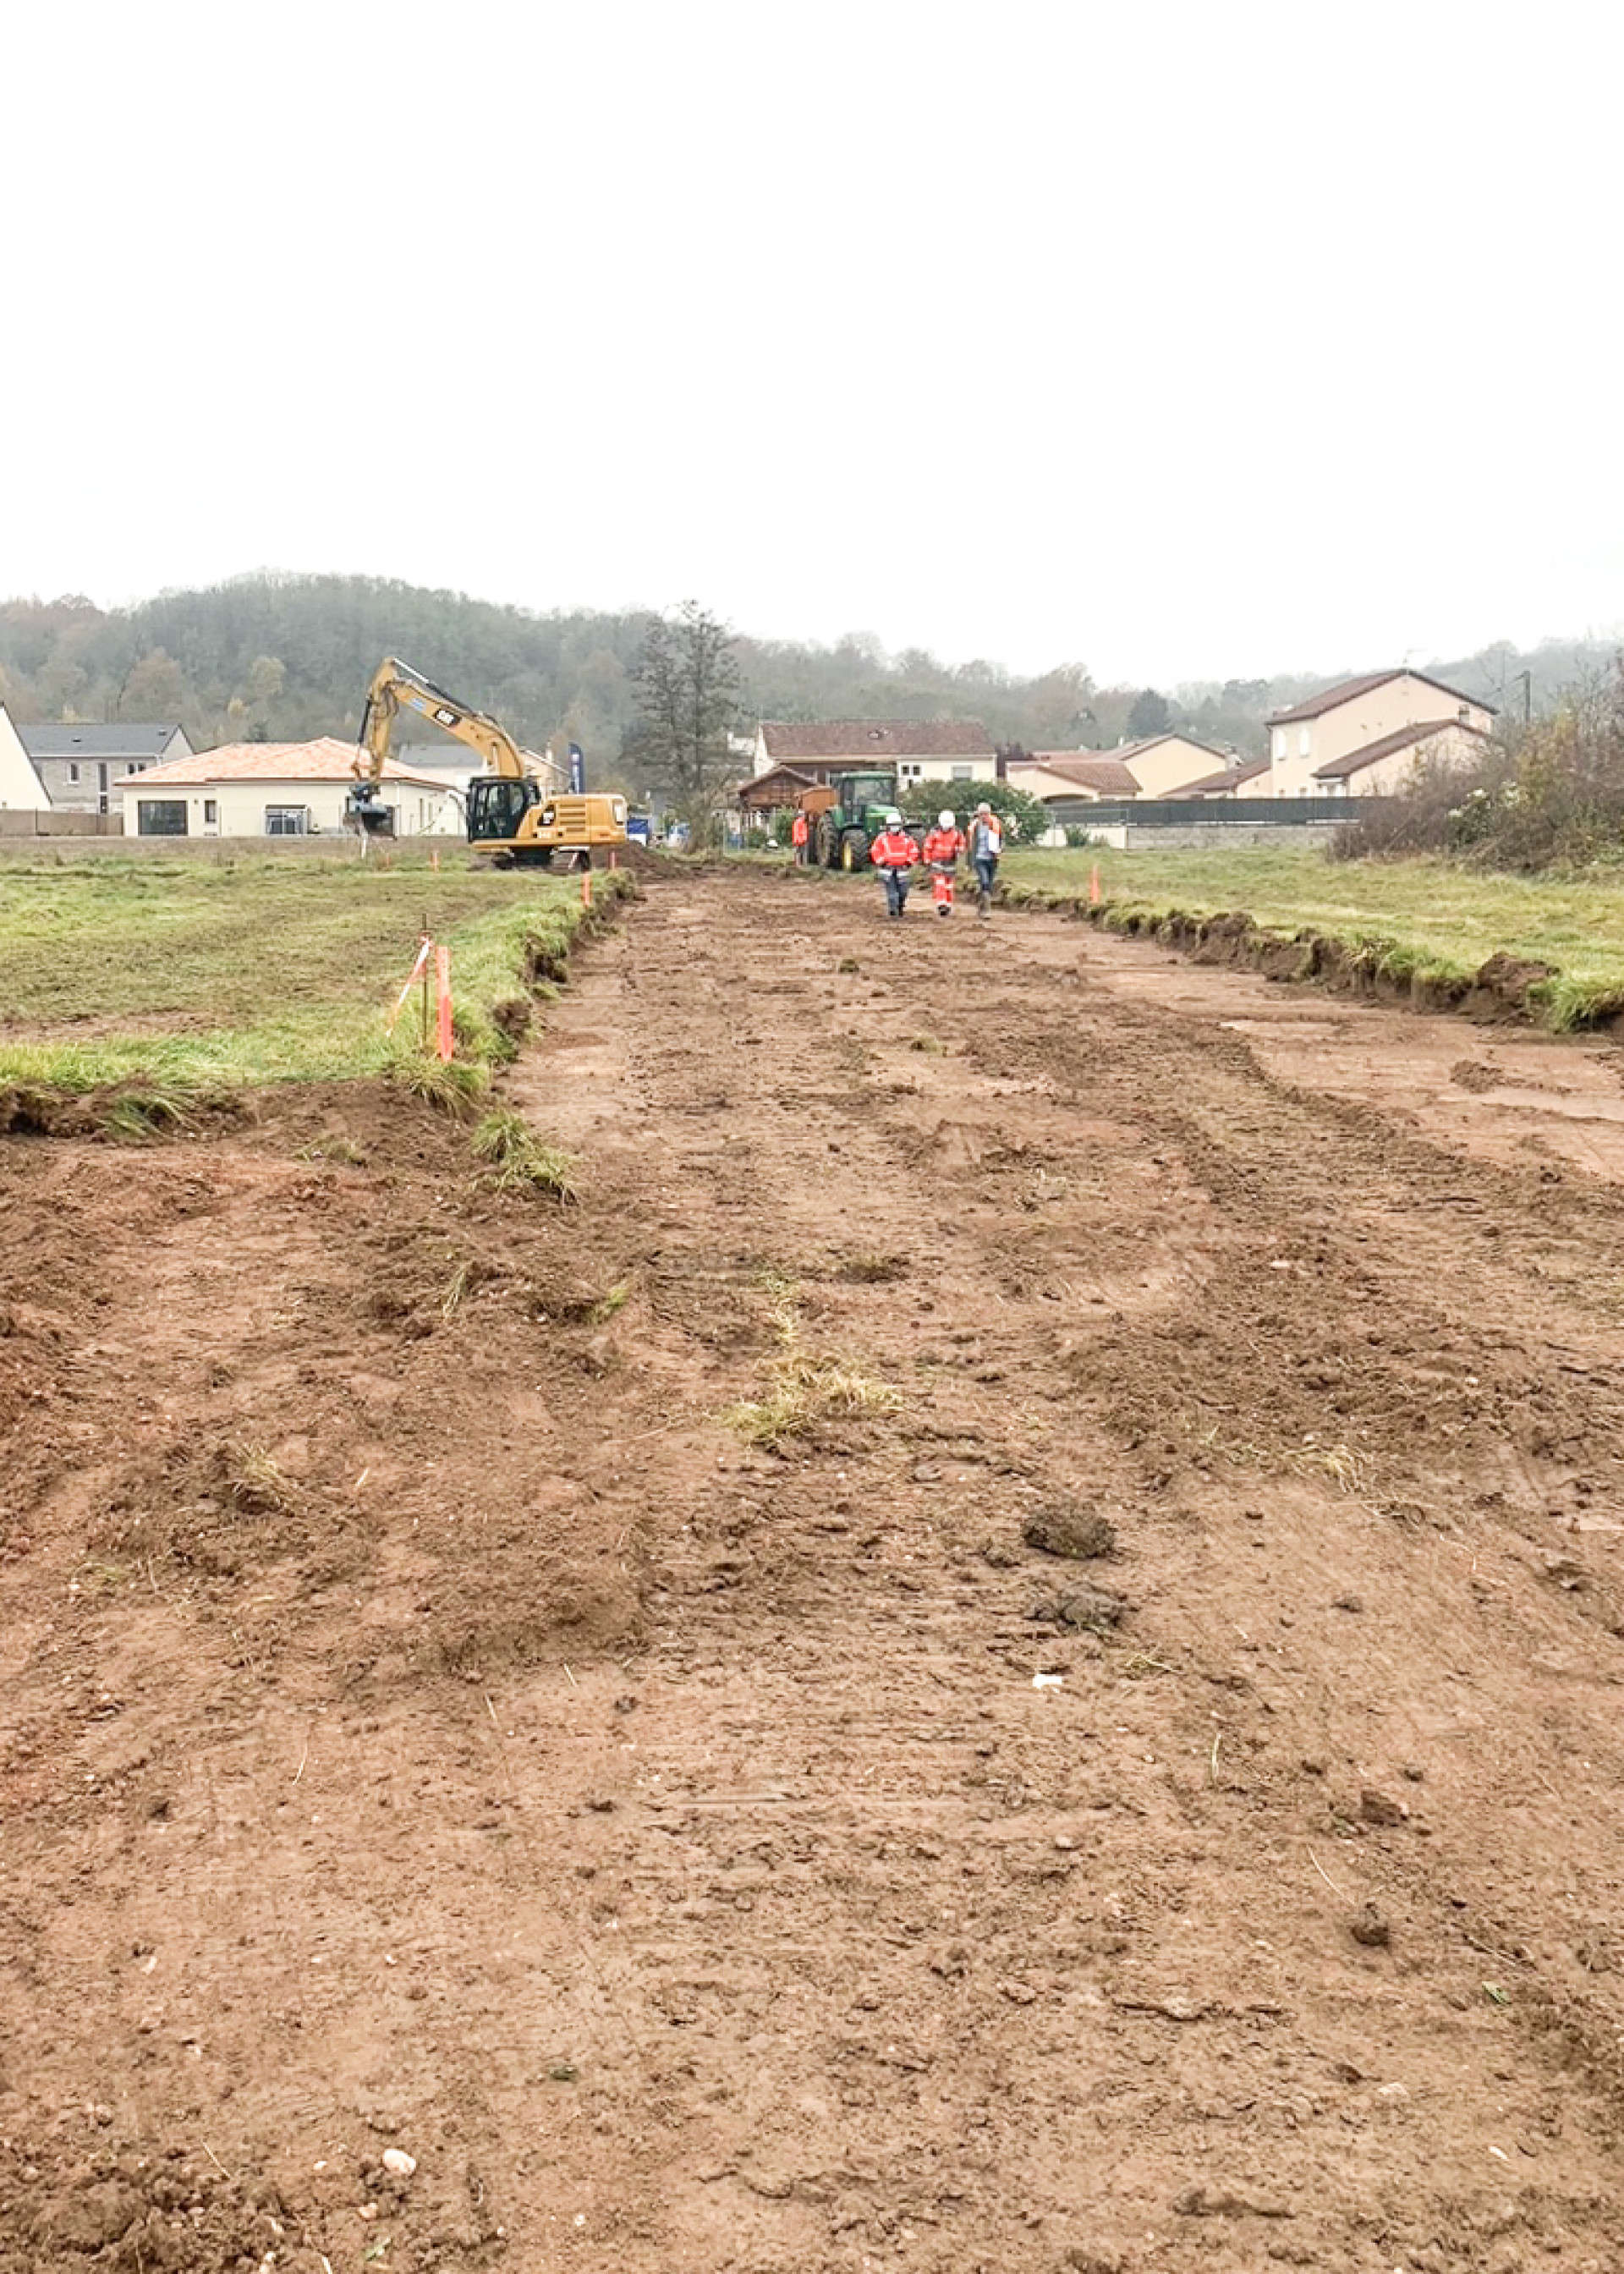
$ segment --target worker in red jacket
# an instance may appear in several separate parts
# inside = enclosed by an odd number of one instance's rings
[[[809,827],[808,817],[804,810],[797,809],[791,825],[791,840],[793,851],[793,861],[796,865],[807,865]]]
[[[904,916],[911,870],[921,859],[917,843],[907,832],[899,810],[892,808],[886,812],[883,828],[870,845],[869,859],[880,871],[883,882],[890,917],[899,920]]]
[[[952,913],[956,862],[966,850],[966,838],[958,827],[954,815],[949,809],[940,811],[936,826],[929,832],[924,841],[923,859],[931,871],[933,899],[937,917],[950,916]]]

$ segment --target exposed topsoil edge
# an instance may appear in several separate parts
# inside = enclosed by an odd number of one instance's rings
[[[222,1086],[193,1094],[162,1092],[138,1073],[119,1082],[76,1092],[45,1084],[0,1085],[0,1134],[89,1138],[126,1141],[225,1127],[256,1118],[255,1092]],[[569,957],[578,946],[598,936],[614,922],[620,902],[642,896],[635,873],[623,870],[598,878],[595,900],[568,912],[569,935],[566,951],[534,935],[526,943],[513,980],[523,994],[492,1005],[492,1024],[513,1043],[529,1030],[530,1002],[567,979]]]
[[[1376,939],[1348,941],[1306,928],[1289,935],[1264,927],[1244,910],[1199,916],[1178,910],[1162,911],[1122,901],[1089,902],[1086,898],[1018,885],[1000,888],[1001,905],[1067,915],[1109,930],[1175,948],[1197,961],[1253,969],[1274,980],[1314,982],[1330,989],[1428,1012],[1455,1012],[1474,1019],[1542,1022],[1542,984],[1556,975],[1555,966],[1497,951],[1472,975],[1449,975],[1430,967],[1406,968],[1402,951]],[[1612,1023],[1605,1013],[1589,1023]]]
[[[1545,990],[1559,968],[1497,951],[1472,975],[1443,972],[1391,941],[1368,937],[1349,941],[1305,928],[1291,935],[1268,929],[1244,910],[1199,915],[1116,899],[1091,902],[1085,894],[1062,892],[1045,887],[1001,882],[996,893],[1000,907],[1057,914],[1174,948],[1199,962],[1253,969],[1274,980],[1312,982],[1338,991],[1432,1013],[1455,1012],[1476,1020],[1546,1025]],[[1605,1002],[1592,1013],[1569,1015],[1567,1025],[1624,1031],[1624,1017]],[[816,877],[825,872],[785,866],[784,875]]]

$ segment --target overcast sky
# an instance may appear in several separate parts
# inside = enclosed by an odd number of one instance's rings
[[[1128,681],[1377,665],[1624,621],[1616,107],[1624,73],[1624,11],[1590,0],[1162,4],[891,0],[552,5],[93,0],[9,11],[0,126],[0,591],[125,599],[260,567],[371,571],[542,608],[703,600],[748,632],[827,640],[852,629],[1027,671],[1067,659]]]

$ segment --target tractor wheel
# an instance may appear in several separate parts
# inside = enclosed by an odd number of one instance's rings
[[[838,856],[840,868],[846,873],[858,873],[868,862],[868,843],[865,833],[860,830],[846,831],[841,838]]]
[[[835,866],[837,843],[834,828],[826,812],[818,816],[813,834],[813,847],[816,862],[820,868],[828,869]]]

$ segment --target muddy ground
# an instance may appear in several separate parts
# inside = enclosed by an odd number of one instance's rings
[[[482,1188],[447,1123],[368,1091],[275,1100],[250,1126],[152,1148],[16,1137],[0,1143],[0,2267],[265,2270],[1613,2270],[1624,2252],[1624,1929],[1620,1924],[1624,1597],[1624,1090],[1615,1049],[1335,1002],[1035,915],[886,926],[869,889],[736,875],[658,884],[579,974],[508,1091],[583,1159],[578,1208]],[[868,1402],[774,1448],[747,1445],[726,1415],[826,1359]]]

